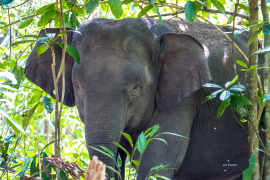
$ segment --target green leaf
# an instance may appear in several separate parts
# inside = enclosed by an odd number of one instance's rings
[[[48,11],[44,14],[43,14],[37,24],[38,27],[40,27],[44,26],[50,22],[57,14],[58,16],[58,11],[56,10],[50,10]]]
[[[9,8],[9,12],[10,11],[16,16],[14,17],[18,17],[16,18],[22,22],[22,20],[17,11],[12,8],[12,7],[7,4],[4,5]],[[2,1],[3,1],[4,0],[2,0]]]
[[[269,100],[270,98],[270,94],[268,94],[264,97],[263,102],[263,103]]]
[[[230,105],[230,100],[229,102],[227,101],[222,101],[222,102],[219,107],[217,113],[217,117],[220,118],[224,112],[226,108],[226,107]]]
[[[193,24],[194,20],[196,17],[196,8],[195,4],[191,1],[188,1],[185,6],[185,16],[187,20],[190,24]]]
[[[242,117],[239,121],[244,123],[248,121],[243,118]]]
[[[236,77],[231,81],[226,83],[225,86],[227,89],[229,87],[237,81],[238,77],[238,75],[236,75]]]
[[[229,23],[231,23],[227,15],[226,15],[224,6],[218,1],[214,0],[211,0],[212,4],[221,12],[228,18]]]
[[[45,43],[50,37],[42,37],[37,40],[41,43]]]
[[[45,149],[46,148],[50,145],[54,143],[54,141],[51,142],[45,145],[41,151],[40,150],[41,154]]]
[[[138,167],[140,165],[140,161],[136,160],[132,160],[132,164],[133,163]]]
[[[53,10],[55,7],[55,3],[51,3],[53,4],[49,4],[47,5],[42,7],[35,11],[36,14],[43,14],[50,10]]]
[[[258,66],[256,65],[252,65],[251,67],[250,65],[250,70],[254,69],[254,68]]]
[[[121,174],[116,170],[110,166],[107,166],[106,164],[106,168],[110,169],[110,170],[119,175],[120,178],[121,176]]]
[[[66,52],[72,56],[75,61],[79,64],[80,64],[80,56],[78,52],[73,46],[67,45],[66,48]],[[62,48],[63,48],[63,44],[59,42],[55,43]]]
[[[37,162],[36,164],[37,160],[36,162],[37,156],[38,155],[35,155],[32,160],[32,162],[30,166],[30,174],[31,176],[40,170],[39,169],[37,166]],[[39,175],[37,174],[33,177],[37,177]]]
[[[242,66],[246,68],[248,68],[248,66],[243,62],[239,60],[236,60],[236,63],[240,65],[241,66]]]
[[[151,138],[157,131],[158,131],[160,127],[158,126],[160,125],[155,125],[149,134]]]
[[[126,137],[126,139],[128,139],[130,146],[133,147],[134,146],[133,143],[132,138],[130,137],[131,136],[123,132],[121,132],[124,137]]]
[[[220,100],[223,101],[224,101],[230,97],[230,91],[226,90],[225,90],[221,93],[220,97]]]
[[[53,105],[50,99],[51,98],[49,98],[45,96],[43,96],[42,99],[42,101],[46,110],[51,114],[54,108],[53,109]]]
[[[43,44],[41,45],[36,48],[36,52],[37,52],[39,58],[39,55],[44,54],[42,53],[46,52],[49,47],[49,45],[47,44]]]
[[[25,20],[20,24],[18,28],[21,29],[26,27],[31,24],[32,20],[33,22],[33,17],[32,17],[30,18],[29,18]]]
[[[240,84],[236,85],[235,85],[230,88],[229,89],[229,90],[234,91],[245,91],[245,86],[244,86]]]
[[[99,146],[106,151],[113,157],[114,157],[114,154],[111,150],[104,146]]]
[[[252,175],[255,164],[256,156],[253,154],[249,160],[249,166],[243,173],[243,180],[250,180],[252,179]]]
[[[11,44],[10,47],[17,45],[31,42],[35,42],[37,40],[20,40],[22,41],[18,41],[16,42]]]
[[[17,89],[12,87],[8,85],[6,85],[0,84],[0,90],[1,88],[11,91],[18,92],[18,90]]]
[[[222,89],[218,90],[214,92],[210,95],[205,98],[202,103],[204,103],[208,101],[213,99],[214,98],[218,95],[222,93],[224,90],[225,89]]]
[[[114,142],[114,144],[124,151],[127,155],[130,159],[131,157],[127,150],[118,143]]]
[[[95,148],[91,146],[88,146],[91,148],[109,157],[112,159],[114,158],[111,156],[111,154],[109,154],[106,152],[97,148]]]
[[[34,113],[37,108],[37,107],[40,103],[39,102],[28,111],[26,111],[22,122],[22,128],[25,129],[26,129],[29,124],[29,122]]]
[[[117,161],[116,166],[117,164],[117,168],[121,168],[122,166],[122,162],[119,152],[118,154]]]
[[[86,13],[88,14],[92,13],[94,9],[95,9],[98,4],[99,0],[90,0],[87,5],[86,8]]]
[[[108,0],[109,5],[112,12],[112,13],[116,19],[119,19],[122,15],[123,14],[122,5],[120,1],[121,0]]]
[[[52,168],[47,161],[46,159],[45,161],[45,157],[49,157],[48,156],[45,152],[41,153],[43,154],[43,160],[44,164],[47,168],[50,173],[51,173],[51,170]],[[46,173],[44,171],[43,165],[41,169],[42,173],[42,176],[43,180],[50,180],[51,178],[51,176],[48,177]]]
[[[251,36],[247,43],[247,47],[251,44],[260,32],[262,30],[259,29],[255,31]],[[253,53],[259,52],[257,51]]]
[[[125,0],[121,3],[124,4],[128,4],[134,0]]]
[[[251,104],[251,103],[246,97],[237,95],[233,95],[232,97],[231,95],[231,105],[234,110],[240,115],[244,117],[247,117],[248,116],[248,112],[244,106],[244,105],[248,104],[247,105]]]
[[[77,16],[76,12],[73,11],[70,18],[71,27],[74,29],[76,29],[77,23],[77,21],[76,16]]]
[[[202,86],[204,87],[208,87],[219,88],[223,88],[220,86],[215,84],[207,83]]]
[[[19,124],[14,120],[7,114],[3,111],[0,110],[0,114],[4,116],[6,119],[8,123],[11,127],[16,133],[21,133],[19,132],[24,133],[24,131],[22,127],[19,125],[21,124]]]
[[[137,17],[140,18],[145,15],[148,11],[149,11],[154,7],[152,5],[148,5],[146,6],[138,13]]]
[[[68,179],[64,170],[61,170],[60,172],[60,176],[61,180],[68,180]]]
[[[143,154],[144,151],[146,147],[146,138],[143,132],[139,135],[138,140],[138,151],[141,153],[139,154]]]
[[[22,178],[23,177],[25,173],[28,168],[29,165],[31,161],[31,158],[28,158],[25,163],[24,167],[22,169],[20,174],[20,178]]]

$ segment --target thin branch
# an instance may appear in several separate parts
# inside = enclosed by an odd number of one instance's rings
[[[14,21],[4,26],[0,27],[0,29],[6,27],[8,27],[9,26],[20,22],[20,20],[16,20],[18,21]],[[40,15],[38,14],[34,14],[26,17],[21,18],[22,20],[26,19]]]
[[[19,85],[8,83],[4,83],[2,84],[11,85],[18,86],[30,89],[38,91],[42,93],[43,91],[29,87],[21,85]]]

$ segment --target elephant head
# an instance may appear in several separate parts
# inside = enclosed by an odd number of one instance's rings
[[[71,56],[66,55],[65,84],[65,97],[64,104],[68,106],[77,106],[81,120],[85,123],[86,141],[88,146],[98,147],[99,144],[107,147],[116,153],[118,148],[112,142],[119,142],[121,137],[121,131],[132,133],[142,128],[151,118],[154,112],[159,111],[169,111],[173,108],[184,98],[190,95],[211,79],[207,61],[201,44],[194,38],[183,34],[165,33],[160,36],[156,36],[151,30],[151,22],[141,19],[125,19],[118,21],[102,19],[98,19],[83,24],[78,30],[83,35],[70,33],[68,35],[68,43],[77,49],[80,55],[81,63],[79,64],[75,63]],[[41,44],[37,42],[27,61],[25,72],[27,77],[54,97],[53,91],[54,87],[51,69],[52,60],[50,49],[38,57],[35,49]],[[107,165],[114,166],[113,161],[107,157],[89,148],[88,149],[91,156],[96,155]],[[55,47],[57,70],[59,69],[62,53],[61,48]],[[54,29],[48,28],[45,32],[58,34],[60,29]],[[61,95],[61,82],[59,82],[59,98]],[[43,29],[39,35],[45,37],[45,33]]]

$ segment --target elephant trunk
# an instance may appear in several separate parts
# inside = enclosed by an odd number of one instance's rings
[[[95,113],[87,112],[92,115],[86,116],[85,127],[85,134],[86,142],[90,157],[92,158],[94,155],[98,157],[102,162],[108,166],[115,168],[115,164],[113,159],[91,148],[92,147],[96,148],[101,149],[100,146],[104,146],[111,150],[114,154],[114,159],[116,159],[115,157],[117,153],[117,146],[113,143],[115,142],[120,143],[121,133],[119,132],[123,131],[124,127],[122,127],[124,123],[121,123],[120,119],[116,118],[113,114],[103,113],[93,114]],[[110,178],[114,177],[114,173],[110,170],[106,168],[106,173],[108,174]]]

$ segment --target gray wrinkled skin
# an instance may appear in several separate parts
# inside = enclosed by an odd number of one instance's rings
[[[235,77],[230,43],[216,30],[209,25],[199,22],[192,24],[173,20],[160,26],[154,25],[146,19],[125,19],[118,21],[102,19],[97,19],[84,24],[78,29],[82,35],[75,33],[68,33],[68,43],[77,49],[81,58],[81,64],[75,63],[71,56],[66,55],[66,83],[65,104],[69,106],[77,106],[81,120],[85,123],[86,141],[88,146],[98,147],[98,145],[106,146],[115,153],[120,153],[123,160],[127,157],[112,142],[118,142],[131,153],[131,149],[127,140],[121,136],[120,132],[131,134],[134,143],[141,132],[157,124],[161,127],[160,132],[171,132],[191,138],[189,139],[168,135],[159,136],[167,141],[168,147],[164,142],[155,140],[150,143],[143,156],[139,171],[138,180],[144,180],[152,167],[163,164],[168,165],[168,169],[160,171],[159,174],[175,180],[184,179],[233,179],[239,177],[248,166],[248,142],[247,135],[239,124],[230,107],[226,109],[222,117],[218,119],[216,115],[220,102],[218,98],[202,104],[203,99],[217,89],[211,88],[202,88],[202,85],[208,82],[223,85]],[[53,85],[51,71],[51,52],[47,51],[38,58],[34,49],[30,55],[26,67],[26,76],[31,80],[53,96]],[[235,41],[247,56],[248,52],[246,45],[249,38],[245,33],[235,37]],[[113,160],[93,150],[88,148],[91,157],[96,154],[105,164],[114,167]],[[61,49],[57,47],[55,49],[58,71],[61,60]],[[236,59],[245,62],[242,56],[236,51]],[[50,33],[59,33],[59,29],[46,29]],[[224,31],[228,32],[232,30],[227,27],[219,27]],[[239,78],[245,85],[245,79],[240,72]],[[61,85],[59,85],[59,92],[61,98]],[[139,160],[139,154],[136,154],[135,159]],[[108,170],[108,174],[112,177],[112,172]],[[39,35],[45,36],[44,30]]]

